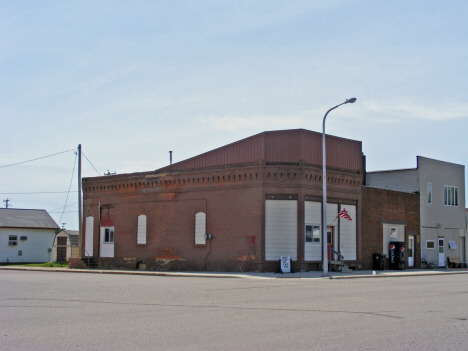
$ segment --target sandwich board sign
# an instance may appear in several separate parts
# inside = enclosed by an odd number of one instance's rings
[[[280,268],[283,274],[284,273],[291,273],[291,271],[290,256],[281,256],[280,259]]]

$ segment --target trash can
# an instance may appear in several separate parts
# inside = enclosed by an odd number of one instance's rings
[[[373,270],[383,270],[384,260],[384,258],[382,254],[373,253]]]

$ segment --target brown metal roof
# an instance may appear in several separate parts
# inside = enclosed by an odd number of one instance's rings
[[[312,164],[322,165],[322,134],[304,129],[297,129],[293,130],[266,131],[191,158],[157,170],[157,172],[170,172],[219,166],[249,163],[264,161],[268,163],[297,163],[301,161]],[[362,150],[362,142],[326,135],[327,157],[327,166],[358,171],[363,169]]]

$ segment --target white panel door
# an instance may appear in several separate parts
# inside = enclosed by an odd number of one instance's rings
[[[438,263],[439,267],[445,266],[445,253],[444,248],[445,250],[444,243],[444,238],[438,238]]]
[[[114,256],[114,227],[103,227],[101,228],[100,243],[100,257],[109,257],[113,258]]]
[[[297,200],[265,200],[265,260],[279,260],[281,256],[290,256],[292,260],[297,260]]]
[[[94,217],[89,216],[91,217],[86,217],[85,232],[86,230],[85,241],[85,255],[86,257],[93,256],[93,240],[94,232],[93,234],[94,224]]]
[[[408,259],[408,267],[414,267],[414,237],[415,236],[411,235],[409,236],[408,237],[408,247],[407,251]]]

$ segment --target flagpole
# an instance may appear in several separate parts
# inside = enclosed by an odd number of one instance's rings
[[[354,103],[356,100],[356,98],[350,98],[344,102],[328,110],[325,115],[323,119],[322,145],[322,161],[323,173],[322,177],[323,191],[322,214],[322,226],[323,256],[323,275],[324,277],[328,276],[328,251],[327,228],[327,190],[326,167],[326,158],[325,125],[326,118],[328,113],[342,105],[349,103]]]

